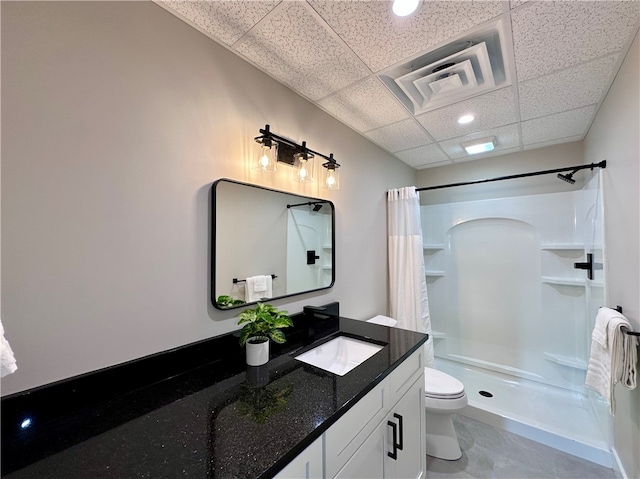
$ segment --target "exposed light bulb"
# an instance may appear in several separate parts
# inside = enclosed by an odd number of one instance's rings
[[[305,163],[301,163],[301,166],[299,172],[299,176],[301,180],[303,180],[307,177],[307,173],[308,174],[305,166]]]
[[[394,0],[392,8],[393,12],[396,16],[403,17],[409,15],[414,12],[417,8],[419,4],[419,0]]]
[[[267,151],[265,151],[261,158],[260,157],[259,164],[260,166],[263,170],[267,168],[269,164],[269,158],[267,154]]]
[[[335,186],[336,182],[335,174],[335,170],[329,170],[327,174],[326,182],[327,188],[331,189]]]

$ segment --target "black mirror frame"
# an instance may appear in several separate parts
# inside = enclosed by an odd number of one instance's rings
[[[234,180],[226,178],[221,178],[213,182],[211,189],[211,238],[210,248],[211,262],[210,269],[211,291],[211,301],[213,306],[219,310],[225,311],[242,308],[257,304],[257,302],[244,303],[240,305],[225,307],[221,307],[217,304],[216,289],[216,240],[217,236],[216,227],[216,207],[217,203],[216,190],[217,186],[222,182],[230,183],[264,190],[276,193],[285,194],[298,197],[308,202],[321,202],[330,206],[331,210],[331,242],[332,246],[331,265],[332,269],[331,282],[328,286],[279,296],[270,298],[270,301],[314,292],[332,288],[334,286],[336,273],[335,268],[336,259],[335,250],[335,205],[329,200],[304,196],[298,194]]]

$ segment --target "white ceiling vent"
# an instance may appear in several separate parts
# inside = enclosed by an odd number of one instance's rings
[[[380,73],[379,77],[407,108],[415,115],[461,101],[472,96],[511,84],[510,63],[511,54],[505,51],[511,43],[506,37],[504,19],[437,49],[419,56],[409,61]]]

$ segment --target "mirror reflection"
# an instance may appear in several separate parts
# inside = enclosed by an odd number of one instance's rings
[[[335,279],[334,258],[334,205],[331,201],[297,195],[227,179],[221,179],[214,182],[212,189],[212,304],[219,309],[229,309],[332,287]]]

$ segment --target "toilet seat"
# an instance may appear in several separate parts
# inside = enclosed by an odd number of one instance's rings
[[[432,368],[425,368],[425,396],[430,398],[439,399],[457,399],[465,396],[464,386],[462,382],[451,376],[445,373]]]

